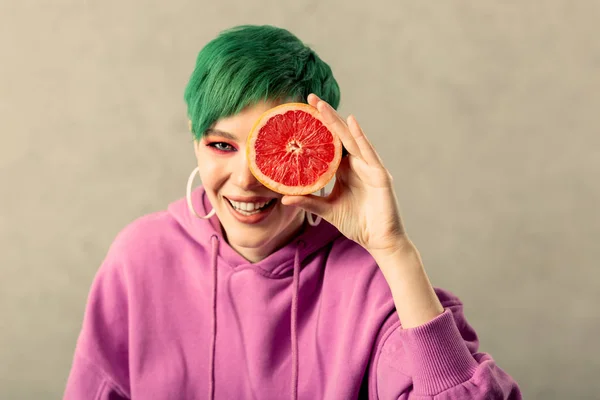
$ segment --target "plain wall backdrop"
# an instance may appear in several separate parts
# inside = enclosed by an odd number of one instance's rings
[[[199,50],[221,30],[239,24],[271,24],[287,28],[313,47],[331,66],[342,89],[341,115],[355,114],[392,174],[408,232],[420,251],[433,284],[451,290],[465,302],[465,314],[480,336],[482,348],[518,381],[527,399],[591,399],[600,397],[600,262],[600,116],[600,36],[597,29],[600,1],[535,0],[521,1],[336,1],[215,0],[211,1],[73,0],[1,0],[0,5],[0,333],[0,399],[56,399],[62,396],[92,279],[116,233],[138,216],[162,209],[185,194],[186,179],[195,165],[191,136],[187,131],[183,92]]]

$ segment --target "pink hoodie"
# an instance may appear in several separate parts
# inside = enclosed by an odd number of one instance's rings
[[[129,225],[117,236],[93,282],[64,397],[68,399],[104,400],[127,399],[157,400],[168,399],[357,399],[521,399],[520,391],[513,379],[497,366],[489,355],[477,352],[478,337],[464,318],[461,301],[447,291],[436,290],[446,312],[421,327],[403,329],[397,315],[389,287],[370,254],[324,221],[317,227],[308,226],[287,245],[260,262],[251,264],[233,250],[209,222],[191,216],[183,197],[169,206],[168,210],[144,216]],[[198,210],[208,205],[203,189],[198,187],[192,196]]]

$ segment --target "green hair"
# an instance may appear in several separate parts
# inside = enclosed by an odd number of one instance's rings
[[[185,89],[184,98],[187,104],[187,114],[192,124],[192,133],[197,141],[218,119],[235,115],[246,107],[262,101],[275,100],[286,100],[306,103],[307,96],[313,92],[337,110],[340,100],[340,90],[329,65],[320,59],[316,53],[290,32],[284,29],[268,25],[242,25],[224,31],[202,48],[197,57],[195,68]]]

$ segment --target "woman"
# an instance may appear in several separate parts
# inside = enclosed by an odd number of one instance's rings
[[[270,26],[242,26],[224,32],[202,49],[185,92],[198,167],[191,174],[186,197],[172,203],[167,210],[142,217],[125,228],[115,240],[93,283],[65,394],[66,399],[279,399],[288,397],[303,399],[520,399],[517,384],[486,353],[479,353],[476,332],[466,323],[460,301],[450,293],[431,287],[417,249],[404,230],[393,188],[392,179],[353,116],[344,121],[335,111],[339,103],[339,88],[327,64],[288,31]],[[247,135],[258,117],[266,110],[287,101],[304,101],[317,108],[330,130],[338,135],[348,153],[337,172],[335,186],[328,196],[282,196],[261,185],[248,170],[245,147]],[[203,185],[190,193],[190,184],[197,172]],[[321,223],[306,223],[311,214]]]

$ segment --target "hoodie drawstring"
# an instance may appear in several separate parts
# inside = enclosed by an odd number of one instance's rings
[[[214,372],[216,341],[216,331],[217,309],[216,303],[217,301],[217,268],[218,244],[218,238],[215,234],[211,236],[212,250],[211,258],[212,280],[212,291],[211,306],[212,310],[211,325],[211,340],[209,358],[209,399],[214,400],[215,384],[215,376]]]
[[[298,394],[298,384],[299,362],[298,358],[299,354],[298,345],[297,320],[298,310],[299,288],[300,257],[299,254],[300,250],[300,246],[304,246],[303,242],[299,240],[294,259],[293,282],[293,293],[291,311],[291,335],[292,357],[292,400],[297,400]]]
[[[298,344],[297,321],[298,317],[299,283],[300,261],[300,246],[304,246],[304,242],[300,241],[296,249],[294,261],[292,291],[291,318],[291,336],[292,358],[292,389],[291,394],[292,400],[297,400],[298,394],[298,380],[299,364],[298,359],[299,355]],[[212,247],[211,262],[212,275],[211,300],[212,315],[211,318],[211,338],[209,358],[209,399],[214,400],[215,386],[215,364],[217,308],[217,262],[219,239],[214,234],[211,238]]]

